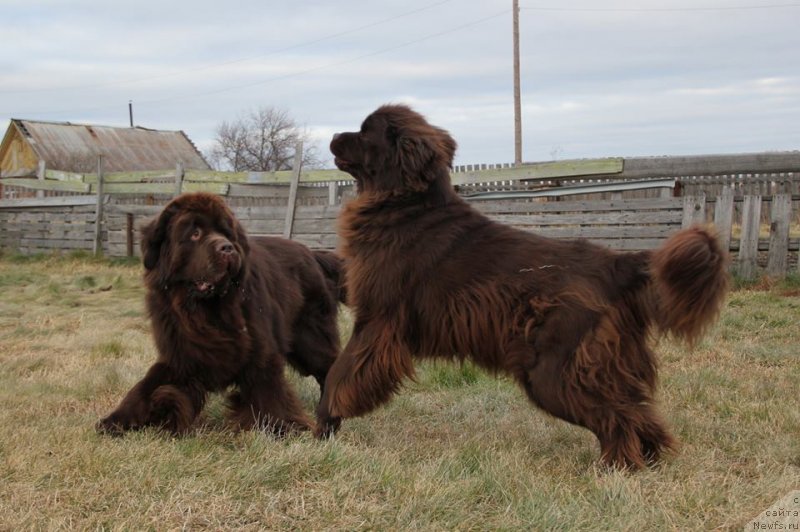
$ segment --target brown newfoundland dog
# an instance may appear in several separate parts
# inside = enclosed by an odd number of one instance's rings
[[[145,271],[146,303],[158,352],[157,361],[129,392],[114,411],[96,425],[100,432],[115,434],[147,426],[158,426],[177,434],[185,432],[202,409],[208,393],[230,388],[230,421],[235,428],[265,428],[281,434],[289,430],[311,428],[312,424],[284,376],[285,361],[304,375],[313,375],[322,387],[339,348],[336,318],[338,306],[336,290],[341,264],[334,253],[313,253],[301,244],[278,238],[249,238],[223,200],[211,194],[195,193],[176,197],[156,219],[143,228],[141,245]]]
[[[657,361],[648,343],[653,332],[668,332],[691,343],[697,340],[719,312],[727,288],[726,257],[712,234],[698,227],[678,232],[655,251],[621,254],[584,241],[553,240],[496,223],[472,208],[454,192],[448,174],[457,144],[445,130],[429,125],[421,115],[404,106],[386,105],[366,117],[359,132],[335,134],[330,146],[336,165],[356,178],[359,195],[344,208],[338,220],[349,304],[355,312],[354,334],[330,370],[318,409],[317,436],[332,434],[343,418],[362,415],[388,400],[406,377],[414,376],[413,359],[433,357],[473,361],[486,369],[511,375],[536,405],[555,416],[590,429],[599,439],[603,461],[614,466],[638,468],[655,461],[675,443],[653,404]]]

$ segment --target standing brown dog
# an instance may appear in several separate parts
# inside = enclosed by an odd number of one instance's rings
[[[339,348],[337,324],[337,295],[341,262],[335,254],[322,252],[315,254],[300,244],[277,238],[249,238],[222,199],[211,194],[197,193],[180,196],[167,205],[158,218],[142,229],[142,251],[145,269],[146,301],[159,354],[156,362],[110,415],[98,422],[97,431],[116,434],[146,426],[160,426],[174,433],[185,432],[202,409],[208,392],[221,391],[233,385],[229,400],[232,424],[238,428],[264,427],[279,433],[295,429],[309,429],[311,424],[283,373],[287,361],[303,375],[313,375],[322,387]]]
[[[413,375],[413,357],[469,358],[484,368],[509,374],[523,387],[531,401],[554,416],[590,429],[599,439],[603,461],[618,467],[641,467],[656,460],[675,443],[653,406],[657,362],[648,344],[650,332],[658,329],[694,343],[718,314],[727,289],[726,258],[713,235],[698,227],[680,231],[656,251],[620,254],[584,241],[552,240],[496,223],[474,210],[454,192],[448,175],[457,143],[444,130],[428,124],[422,116],[407,107],[390,105],[381,107],[364,120],[360,132],[335,134],[330,146],[337,166],[355,177],[360,195],[345,207],[339,220],[348,302],[356,314],[352,338],[330,370],[318,411],[318,436],[335,432],[342,418],[365,414],[390,398],[405,377]]]

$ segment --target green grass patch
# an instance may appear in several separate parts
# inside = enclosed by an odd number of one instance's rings
[[[100,260],[85,253],[26,257],[5,254],[0,264],[0,530],[39,529],[305,529],[539,530],[546,529],[639,530],[737,529],[792,489],[797,489],[800,472],[797,437],[800,432],[800,353],[800,278],[791,276],[781,283],[754,283],[731,294],[718,323],[695,351],[665,339],[656,346],[661,363],[658,405],[682,448],[656,468],[634,474],[607,471],[598,465],[599,448],[589,431],[552,418],[535,409],[511,379],[489,375],[470,363],[424,362],[417,364],[417,380],[406,385],[394,400],[364,417],[346,420],[335,440],[320,442],[305,434],[280,439],[258,432],[232,432],[226,428],[224,395],[212,395],[195,431],[176,439],[152,429],[113,438],[97,436],[92,428],[142,376],[156,356],[143,304],[142,271],[138,262]],[[288,373],[307,411],[312,412],[320,394],[315,381]],[[344,343],[352,326],[352,316],[345,310],[339,320]]]
[[[473,364],[468,362],[451,364],[441,363],[434,364],[427,373],[426,379],[431,385],[443,388],[456,388],[475,384],[483,373]]]
[[[95,359],[117,359],[122,358],[125,354],[125,346],[121,341],[117,340],[109,340],[96,345],[92,351],[92,357]]]

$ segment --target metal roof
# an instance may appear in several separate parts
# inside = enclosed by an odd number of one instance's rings
[[[163,131],[137,127],[132,128],[77,124],[66,122],[49,122],[18,119],[11,119],[12,127],[16,127],[40,159],[45,161],[48,168],[57,170],[79,172],[94,171],[97,155],[103,155],[103,167],[105,172],[120,172],[171,169],[180,161],[188,169],[206,170],[211,168],[183,131]]]

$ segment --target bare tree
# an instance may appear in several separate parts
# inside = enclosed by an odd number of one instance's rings
[[[215,143],[211,150],[209,158],[214,166],[220,169],[229,169],[235,171],[269,171],[288,170],[292,168],[296,144],[300,139],[304,142],[303,157],[303,165],[307,167],[319,167],[321,163],[317,157],[316,147],[312,145],[308,132],[299,127],[287,111],[270,107],[263,107],[252,111],[231,122],[224,121],[217,127]]]
[[[219,169],[228,168],[238,172],[247,168],[246,155],[247,133],[245,124],[242,120],[231,123],[224,121],[217,127],[216,132],[215,145],[212,147],[209,158],[213,165]]]

